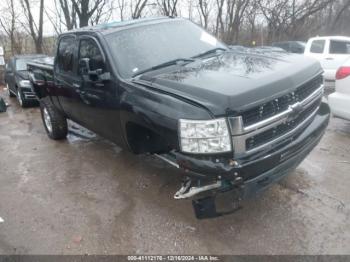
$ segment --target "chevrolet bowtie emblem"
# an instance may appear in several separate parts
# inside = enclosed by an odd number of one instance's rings
[[[298,102],[294,104],[289,106],[290,109],[292,110],[290,114],[288,115],[288,119],[292,120],[296,118],[301,112],[303,109],[302,103]]]

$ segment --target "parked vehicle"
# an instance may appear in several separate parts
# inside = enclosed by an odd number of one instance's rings
[[[338,36],[326,36],[322,37],[316,37],[309,39],[306,45],[304,55],[315,58],[320,61],[321,65],[324,70],[324,83],[326,88],[334,88],[335,84],[335,77],[337,69],[350,57],[350,37]]]
[[[29,105],[34,101],[37,101],[37,99],[34,92],[33,92],[31,84],[29,80],[27,68],[27,63],[33,59],[44,58],[46,55],[35,54],[31,55],[18,55],[11,57],[9,61],[5,67],[5,82],[8,94],[9,97],[13,97],[17,96],[17,100],[22,107],[25,107]]]
[[[33,83],[40,91],[36,92],[40,100],[43,123],[50,139],[64,139],[67,134],[67,119],[71,119],[81,125],[114,142],[136,154],[153,154],[173,166],[184,170],[184,183],[174,197],[178,199],[191,198],[198,218],[218,215],[214,203],[216,194],[226,192],[233,201],[250,196],[266,188],[292,171],[319,142],[327,125],[330,113],[328,105],[321,101],[323,92],[322,79],[322,69],[319,63],[313,59],[284,52],[277,52],[260,54],[235,52],[192,22],[179,18],[155,18],[108,24],[78,29],[64,33],[59,36],[54,64],[28,63],[29,70],[36,73]]]
[[[266,52],[268,55],[272,55],[272,53],[277,53],[277,56],[280,53],[286,53],[286,51],[281,48],[277,47],[269,46],[256,46],[258,47],[248,48],[247,47],[247,52],[250,53],[252,53],[264,55]]]
[[[285,41],[283,42],[278,42],[272,43],[272,46],[281,48],[288,52],[293,53],[303,54],[304,52],[306,43],[301,41]]]
[[[328,96],[329,105],[330,105],[333,116],[350,120],[350,58],[337,70],[336,77],[335,88],[335,92]]]

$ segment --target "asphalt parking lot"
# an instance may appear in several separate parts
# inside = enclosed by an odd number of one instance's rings
[[[0,254],[234,254],[350,254],[350,122],[338,119],[332,119],[325,135],[321,142],[295,172],[258,197],[242,203],[243,209],[231,215],[209,220],[197,220],[194,216],[190,201],[174,200],[173,195],[178,188],[183,173],[150,156],[135,156],[99,137],[89,134],[84,137],[70,134],[67,140],[59,142],[50,140],[45,133],[37,107],[21,109],[15,99],[8,100],[0,86],[0,93],[10,104],[7,113],[0,113],[0,216],[3,220],[0,224]]]

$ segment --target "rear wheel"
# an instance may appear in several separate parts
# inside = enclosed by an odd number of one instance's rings
[[[50,102],[42,100],[40,102],[40,106],[43,123],[45,127],[45,129],[48,135],[51,139],[58,140],[66,138],[68,130],[67,125],[67,120]]]
[[[15,96],[11,91],[9,86],[8,83],[6,83],[7,93],[8,96],[11,97],[15,97]]]

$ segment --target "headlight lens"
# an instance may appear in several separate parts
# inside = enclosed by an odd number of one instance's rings
[[[30,87],[31,85],[30,81],[28,80],[21,80],[20,82],[19,80],[19,85],[22,87]]]
[[[222,119],[208,120],[188,120],[180,119],[179,124],[179,133],[181,150],[184,152],[193,153],[217,153],[228,152],[232,150],[231,142],[226,120],[223,117]]]

